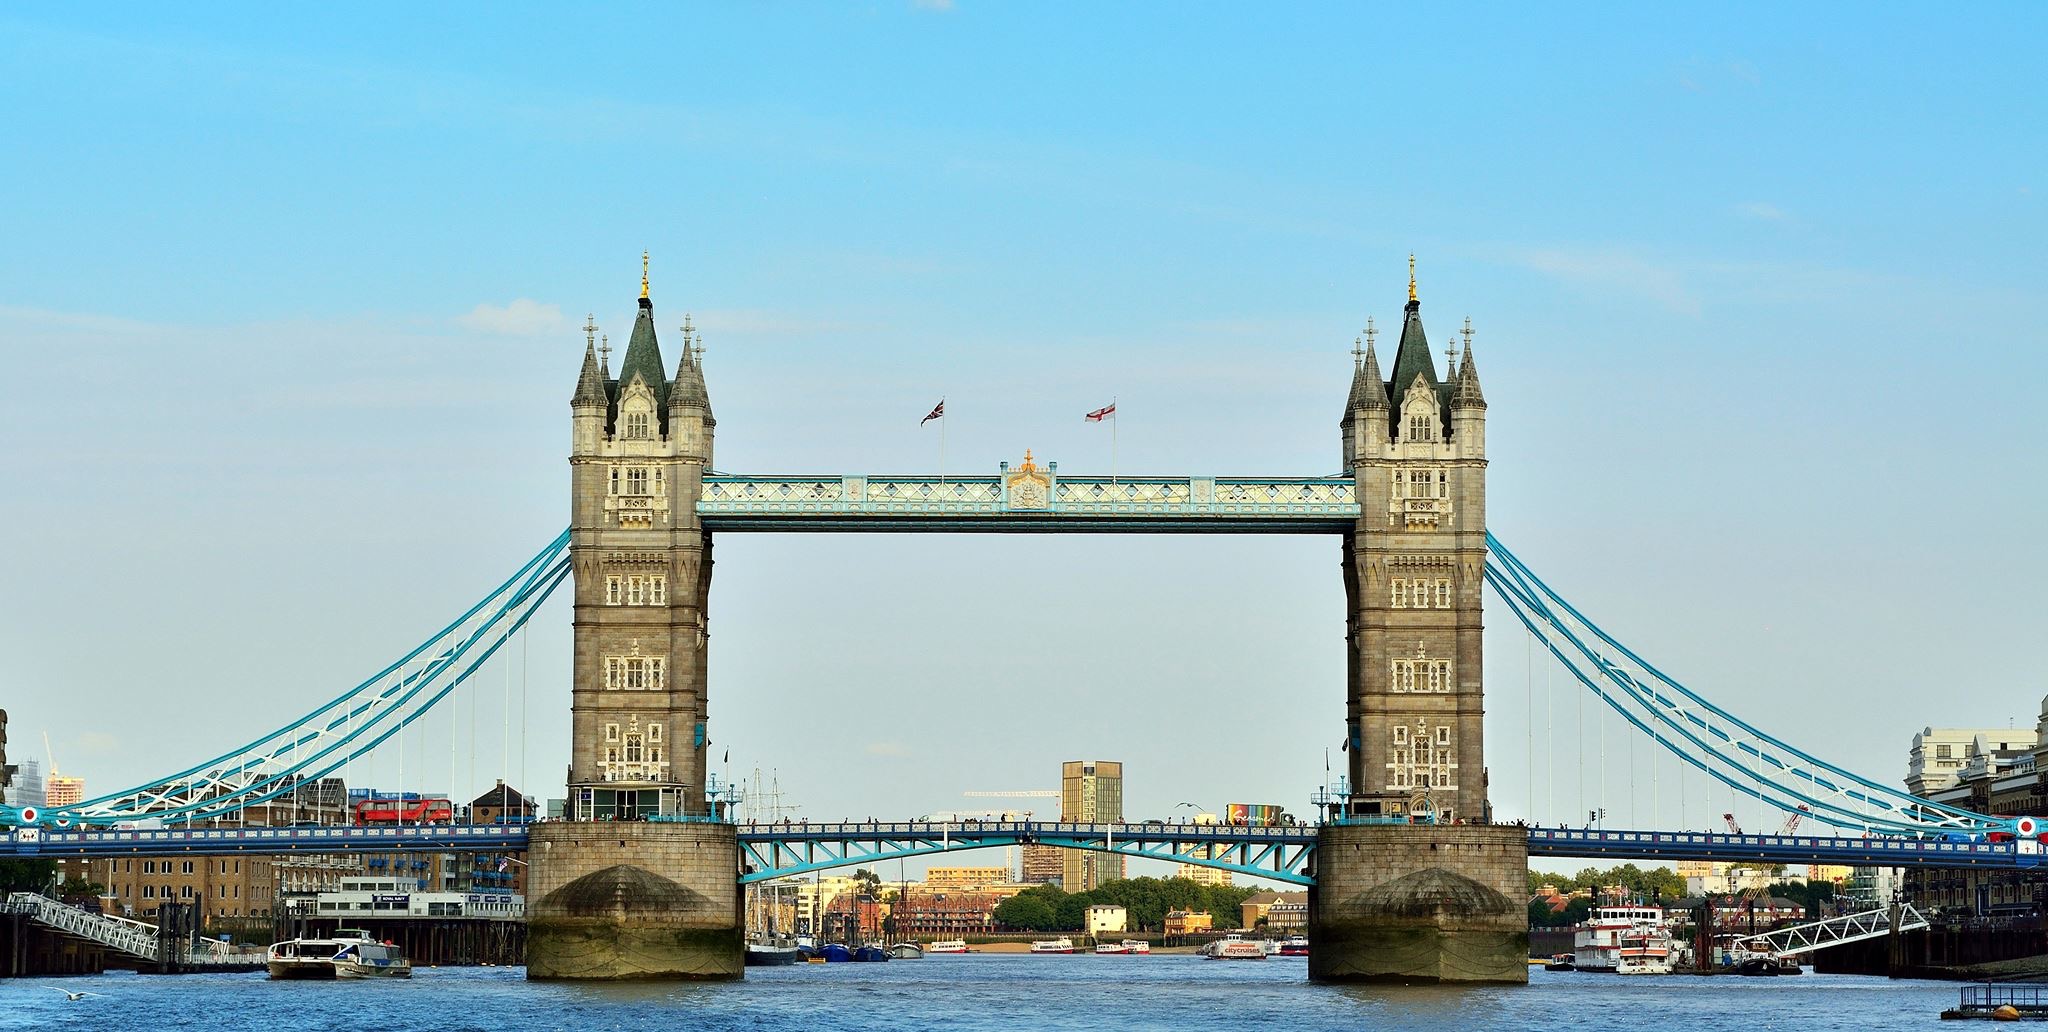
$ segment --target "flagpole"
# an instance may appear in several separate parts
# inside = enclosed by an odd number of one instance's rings
[[[943,485],[944,479],[944,466],[946,431],[946,418],[942,411],[940,419],[941,424],[938,467],[939,479]],[[942,410],[944,402],[943,395],[940,405]]]
[[[1112,485],[1116,485],[1117,479],[1116,475],[1117,457],[1117,426],[1116,399],[1113,395],[1110,417],[1112,424],[1112,462],[1111,466],[1112,478]]]

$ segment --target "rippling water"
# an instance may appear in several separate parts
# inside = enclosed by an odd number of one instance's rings
[[[751,969],[742,983],[532,984],[519,969],[421,969],[409,982],[270,982],[260,974],[163,977],[113,974],[91,978],[0,981],[0,1027],[150,1032],[157,1029],[283,1032],[389,1032],[523,1029],[640,1032],[669,1029],[796,1030],[1172,1029],[1181,1032],[1246,1029],[1458,1030],[1639,1029],[1662,1032],[1930,1028],[1958,996],[1954,984],[1840,976],[1761,978],[1639,977],[1534,971],[1530,986],[1513,988],[1333,987],[1308,984],[1304,961],[1218,962],[1174,954],[1139,957],[969,955],[877,964],[833,964]],[[70,1003],[46,985],[106,994]]]

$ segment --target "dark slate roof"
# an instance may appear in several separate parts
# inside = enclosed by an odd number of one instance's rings
[[[700,366],[691,348],[692,341],[686,336],[683,343],[682,355],[677,367],[670,394],[669,406],[672,411],[693,408],[703,410],[707,421],[711,420],[711,409],[707,389]]]
[[[656,396],[657,409],[665,408],[668,399],[669,387],[657,341],[650,300],[642,296],[628,344],[615,378],[620,386],[630,383],[635,374],[640,375]],[[615,389],[612,396],[615,403],[617,394]]]
[[[586,352],[571,406],[582,407],[586,405],[605,406],[609,402],[605,386],[605,378],[601,372],[593,343],[587,342]]]
[[[1419,313],[1419,301],[1411,299],[1406,304],[1404,324],[1394,364],[1393,376],[1387,387],[1391,405],[1389,415],[1390,434],[1397,435],[1400,423],[1400,405],[1409,387],[1419,378],[1428,383],[1438,396],[1440,417],[1445,419],[1444,432],[1448,436],[1448,415],[1453,385],[1439,381]]]
[[[1468,339],[1460,359],[1458,373],[1450,405],[1456,408],[1473,407],[1485,409],[1486,405],[1474,364],[1470,344]]]
[[[1362,375],[1363,383],[1372,385],[1374,389],[1366,389],[1356,403],[1361,407],[1369,409],[1384,409],[1388,407],[1387,386],[1383,378],[1372,344],[1367,345]]]
[[[518,810],[528,806],[519,792],[501,782],[495,787],[487,791],[472,801],[471,807],[486,807],[510,810]]]

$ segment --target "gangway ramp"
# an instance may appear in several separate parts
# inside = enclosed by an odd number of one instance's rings
[[[1782,955],[1797,954],[1885,936],[1891,933],[1890,908],[1879,908],[1740,938],[1730,942],[1731,949]],[[1909,903],[1900,908],[1899,932],[1919,930],[1929,927],[1929,922]]]

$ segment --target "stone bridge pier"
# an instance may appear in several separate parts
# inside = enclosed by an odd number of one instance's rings
[[[730,824],[600,821],[533,824],[529,841],[527,975],[533,980],[728,979],[742,978],[744,961],[742,889],[738,880],[738,830]]]
[[[1525,828],[1471,825],[1348,824],[1323,827],[1313,861],[1316,882],[1309,891],[1310,978],[1321,982],[1468,983],[1527,983],[1528,924],[1527,919],[1527,837]]]

